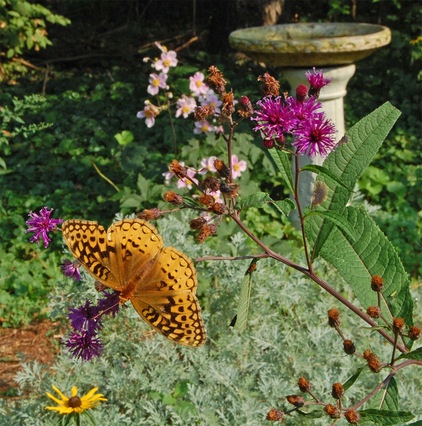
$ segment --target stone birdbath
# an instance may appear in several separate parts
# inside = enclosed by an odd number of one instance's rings
[[[338,140],[345,134],[343,98],[346,94],[347,83],[354,74],[356,68],[354,63],[369,56],[378,49],[390,43],[391,39],[391,30],[385,26],[362,23],[299,23],[247,28],[234,31],[229,35],[229,42],[232,48],[243,52],[255,60],[269,65],[282,67],[282,75],[290,84],[293,96],[297,85],[302,84],[308,85],[305,72],[315,67],[323,70],[324,76],[333,80],[321,90],[319,99],[327,116],[334,122],[338,131]],[[300,183],[301,205],[305,206],[309,204],[312,193],[315,176],[309,173],[302,173]],[[323,158],[311,159],[305,155],[300,157],[300,168],[309,163],[322,164]]]

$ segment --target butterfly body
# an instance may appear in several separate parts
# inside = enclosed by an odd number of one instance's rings
[[[141,317],[149,324],[172,341],[183,345],[197,347],[205,343],[206,335],[196,294],[197,284],[196,271],[192,262],[185,254],[172,247],[163,247],[163,241],[154,226],[141,219],[125,219],[110,226],[107,231],[96,222],[80,220],[69,220],[63,223],[62,230],[65,241],[72,253],[95,279],[105,286],[120,292],[120,298],[122,302],[130,300]]]

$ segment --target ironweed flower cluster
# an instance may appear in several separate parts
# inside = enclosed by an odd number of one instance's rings
[[[30,218],[26,222],[28,229],[24,232],[29,232],[34,234],[30,239],[31,243],[38,242],[43,239],[44,243],[44,247],[47,248],[51,241],[47,233],[57,230],[57,225],[61,224],[64,221],[61,219],[55,219],[51,218],[51,215],[54,210],[53,208],[49,209],[46,207],[44,207],[40,210],[39,214],[31,212],[29,214]]]

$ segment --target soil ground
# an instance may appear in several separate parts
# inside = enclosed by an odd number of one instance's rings
[[[0,397],[12,397],[16,395],[17,383],[13,380],[21,367],[22,363],[36,360],[43,364],[50,365],[58,352],[58,339],[55,334],[60,324],[45,320],[30,325],[15,329],[13,328],[0,328]]]

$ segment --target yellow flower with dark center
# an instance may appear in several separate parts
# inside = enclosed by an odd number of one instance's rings
[[[77,394],[79,389],[75,386],[72,387],[71,396],[70,398],[65,396],[56,386],[52,386],[55,391],[60,397],[60,399],[49,393],[46,393],[48,397],[59,405],[53,407],[47,406],[46,409],[58,411],[60,414],[64,414],[81,413],[84,411],[97,406],[103,401],[108,401],[102,394],[97,394],[98,387],[92,388],[86,395],[79,397]]]

